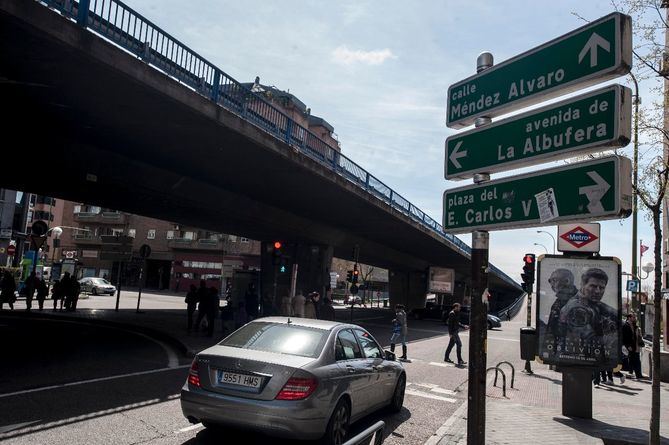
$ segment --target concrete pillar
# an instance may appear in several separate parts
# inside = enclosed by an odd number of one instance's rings
[[[331,268],[333,253],[333,246],[313,244],[282,243],[282,261],[278,264],[273,264],[273,250],[274,241],[269,242],[263,241],[261,245],[261,284],[260,295],[261,299],[268,297],[274,301],[275,306],[279,311],[282,297],[290,293],[293,265],[297,264],[297,273],[296,292],[302,291],[305,296],[310,292],[315,291],[321,293],[321,301],[326,294],[326,290],[329,285],[329,273]],[[281,265],[285,266],[285,272],[281,272]]]
[[[425,306],[427,290],[427,275],[426,271],[389,271],[389,281],[390,303],[391,307],[397,304],[403,304],[408,309],[417,308],[421,308]]]

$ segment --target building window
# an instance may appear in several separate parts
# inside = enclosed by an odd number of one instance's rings
[[[174,239],[174,230],[168,230],[166,233],[166,239],[170,240],[173,239]]]
[[[156,230],[154,229],[149,229],[147,233],[147,239],[155,239],[156,234]]]
[[[195,233],[191,231],[187,231],[189,232],[184,232],[184,239],[189,240],[193,240],[194,238]]]
[[[249,243],[249,239],[244,237],[241,237],[240,240],[241,243]]]
[[[237,236],[233,235],[229,235],[229,240],[232,242],[236,242],[237,240]]]
[[[136,237],[136,229],[129,229],[128,232],[128,236],[134,238]]]
[[[74,208],[73,213],[81,213],[81,205],[75,205]]]

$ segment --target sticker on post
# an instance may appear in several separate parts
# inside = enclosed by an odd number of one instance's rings
[[[538,208],[541,223],[553,220],[559,216],[557,205],[553,188],[550,188],[546,190],[535,195],[536,200]]]

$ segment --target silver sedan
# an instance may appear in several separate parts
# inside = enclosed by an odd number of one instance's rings
[[[205,427],[228,426],[248,428],[283,437],[305,439],[322,439],[328,445],[343,444],[349,424],[376,410],[386,407],[395,412],[400,411],[403,404],[406,381],[405,371],[392,353],[383,350],[367,331],[356,325],[321,320],[281,317],[269,317],[254,320],[233,333],[218,344],[196,355],[181,393],[181,405],[184,416],[192,423],[202,422]]]

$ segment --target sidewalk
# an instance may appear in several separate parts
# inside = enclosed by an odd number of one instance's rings
[[[593,388],[593,420],[567,418],[561,415],[561,374],[550,370],[546,366],[533,363],[534,375],[527,375],[520,372],[516,373],[515,389],[507,388],[507,397],[503,398],[501,389],[492,386],[492,376],[488,380],[488,387],[486,403],[486,444],[566,444],[647,444],[651,406],[651,380],[639,381],[628,378],[622,386],[618,378],[614,378],[616,385],[603,385],[599,388]],[[466,403],[428,443],[443,445],[466,444]],[[669,444],[669,385],[661,383],[661,444]],[[523,369],[523,361],[513,362],[517,370]],[[507,377],[507,385],[511,384],[509,374],[504,367]],[[498,386],[502,385],[500,376]]]

